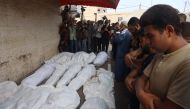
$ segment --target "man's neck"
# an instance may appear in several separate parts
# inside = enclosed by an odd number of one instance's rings
[[[189,43],[181,37],[183,36],[176,36],[172,41],[172,43],[169,48],[165,53],[167,54],[175,51],[183,47]]]

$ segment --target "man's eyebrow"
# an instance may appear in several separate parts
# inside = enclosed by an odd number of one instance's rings
[[[144,32],[144,35],[150,35],[150,33],[148,32]]]
[[[152,37],[154,35],[150,34],[152,33],[146,32],[143,34],[147,37]]]

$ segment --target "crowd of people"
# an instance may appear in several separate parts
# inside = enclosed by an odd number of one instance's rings
[[[61,38],[60,45],[61,45],[62,41],[64,46],[60,46],[59,47],[60,52],[68,50],[72,52],[83,51],[91,52],[108,51],[109,41],[112,45],[112,56],[115,63],[114,68],[115,80],[118,82],[124,82],[126,86],[131,109],[190,109],[190,44],[188,44],[190,41],[190,22],[186,22],[186,18],[185,14],[180,13],[178,10],[168,5],[155,5],[144,12],[140,19],[136,17],[132,17],[129,21],[123,21],[120,23],[113,23],[111,24],[109,20],[101,20],[97,22],[88,21],[86,22],[74,22],[69,25],[62,24],[60,31]]]
[[[116,64],[115,77],[117,81],[124,81],[126,85],[128,94],[128,98],[130,99],[130,109],[135,109],[190,109],[190,78],[189,80],[190,72],[190,56],[189,54],[190,50],[190,46],[189,42],[190,34],[189,30],[190,26],[190,22],[186,22],[186,16],[174,8],[168,5],[155,5],[146,11],[140,18],[140,19],[133,17],[129,20],[127,27],[126,33],[125,40],[123,39],[121,44],[125,42],[126,46],[121,48],[126,50],[119,59],[117,56],[116,59]],[[120,65],[118,67],[117,57],[120,61]],[[128,41],[126,37],[130,37]]]
[[[99,53],[97,52],[103,51],[107,52],[110,39],[112,34],[111,29],[112,31],[112,27],[109,20],[106,19],[100,20],[96,22],[88,20],[88,21],[77,21],[73,19],[71,19],[68,24],[63,22],[60,26],[59,34],[61,35],[60,40],[59,47],[58,47],[60,52],[67,51],[72,52],[74,53],[79,51],[92,52]]]

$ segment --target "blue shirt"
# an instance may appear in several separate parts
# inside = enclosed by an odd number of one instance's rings
[[[116,39],[115,37],[115,42],[117,45],[116,59],[117,58],[123,58],[124,59],[125,54],[129,52],[131,43],[132,34],[126,29],[125,30],[121,31],[123,32],[117,33]]]

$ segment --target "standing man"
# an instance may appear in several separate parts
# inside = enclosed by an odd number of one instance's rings
[[[75,53],[77,50],[77,45],[76,32],[76,28],[74,22],[74,20],[70,25],[69,29],[69,33],[70,45],[70,52]]]
[[[178,15],[178,11],[174,8],[170,6],[166,5],[155,5],[149,9],[141,16],[140,20],[140,24],[143,29],[144,27],[145,35],[150,41],[150,46],[158,52],[160,52],[154,58],[153,60],[144,71],[144,75],[138,80],[135,87],[137,96],[140,101],[146,109],[190,109],[190,45],[182,38],[180,24],[180,19]],[[144,88],[147,84],[149,87]]]
[[[120,32],[116,33],[115,43],[117,44],[116,55],[115,69],[114,74],[115,72],[115,77],[116,81],[120,82],[123,81],[126,75],[126,72],[129,72],[126,66],[125,67],[124,58],[125,54],[129,52],[130,48],[131,37],[132,37],[130,32],[127,29],[127,23],[126,21],[122,21],[120,25]]]
[[[126,72],[127,76],[126,78],[128,78],[131,74],[133,72],[137,70],[136,65],[134,61],[136,60],[138,55],[141,53],[141,49],[139,45],[140,45],[139,35],[142,33],[139,32],[140,28],[139,19],[136,17],[131,17],[128,23],[128,29],[132,35],[132,37],[130,43],[130,51],[125,54],[125,58],[124,58],[126,66],[126,68],[129,70]],[[129,99],[129,104],[131,109],[138,109],[139,107],[139,102],[135,94],[135,91],[133,91],[128,88],[126,91],[127,92],[127,96]]]

